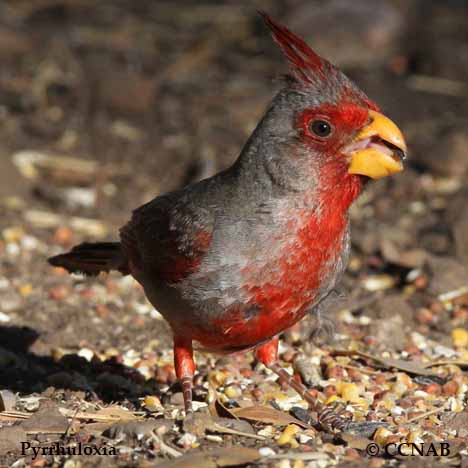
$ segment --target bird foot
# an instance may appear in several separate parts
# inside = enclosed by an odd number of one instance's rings
[[[327,432],[341,431],[345,431],[347,427],[351,422],[347,416],[346,413],[345,407],[341,404],[324,405],[316,401],[313,402],[313,403],[317,412],[317,420],[318,426]]]
[[[371,437],[379,427],[387,427],[388,423],[384,422],[370,421],[353,422],[350,418],[351,415],[347,412],[343,404],[339,403],[335,405],[324,406],[318,411],[317,421],[318,425],[327,432],[333,432],[337,431],[344,432],[363,437]]]
[[[388,425],[387,423],[373,422],[353,422],[351,419],[352,415],[348,412],[343,404],[338,402],[330,405],[325,405],[312,396],[307,387],[301,383],[297,381],[281,367],[277,359],[277,353],[278,341],[276,338],[256,349],[256,354],[258,359],[262,362],[272,371],[278,376],[282,384],[286,383],[300,395],[309,404],[309,410],[313,412],[317,415],[316,424],[319,428],[329,433],[344,432],[348,432],[356,435],[365,436],[372,435],[378,427],[384,427]]]
[[[343,433],[344,432],[363,437],[367,438],[371,438],[377,429],[381,427],[387,427],[390,425],[386,422],[366,421],[358,422],[348,421],[346,425],[341,429]]]
[[[283,382],[287,382],[294,390],[298,392],[301,396],[309,405],[309,409],[317,414],[317,426],[321,429],[329,433],[344,432],[348,432],[353,434],[367,437],[373,434],[378,427],[384,427],[388,425],[387,423],[375,422],[353,422],[350,418],[351,415],[346,411],[345,406],[341,403],[326,405],[320,402],[310,394],[308,389],[302,384],[292,379],[290,375],[276,363],[272,363],[268,367],[280,377]]]

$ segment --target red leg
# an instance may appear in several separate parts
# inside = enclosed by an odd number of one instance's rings
[[[193,359],[192,340],[176,336],[174,339],[174,362],[176,375],[182,387],[183,392],[184,404],[186,415],[192,412],[192,396],[193,378],[195,371],[195,363]]]
[[[268,368],[272,363],[276,363],[278,359],[278,348],[279,340],[277,336],[271,340],[267,342],[256,348],[255,353],[256,358]]]
[[[268,342],[260,346],[256,350],[256,358],[276,374],[278,375],[281,381],[286,383],[298,393],[308,403],[311,410],[317,413],[319,422],[327,429],[345,429],[349,422],[343,418],[340,412],[335,408],[324,405],[315,399],[309,392],[306,386],[296,380],[284,369],[280,365],[278,361],[278,347],[279,339],[276,337]]]

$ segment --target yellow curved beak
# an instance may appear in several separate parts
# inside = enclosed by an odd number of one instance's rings
[[[382,178],[404,170],[402,161],[406,155],[407,147],[403,135],[397,126],[389,119],[380,113],[370,109],[369,114],[371,119],[370,123],[361,129],[347,152],[351,159],[348,172],[352,174],[357,174],[366,176],[375,179]]]

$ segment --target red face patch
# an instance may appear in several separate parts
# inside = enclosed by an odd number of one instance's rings
[[[311,145],[316,152],[328,155],[339,155],[340,149],[344,144],[348,143],[357,131],[364,126],[368,119],[368,110],[354,103],[341,103],[338,105],[333,105],[327,104],[314,108],[304,110],[297,116],[296,126],[300,131],[304,141]],[[328,127],[329,131],[323,131]]]

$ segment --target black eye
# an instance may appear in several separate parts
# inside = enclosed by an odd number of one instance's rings
[[[323,120],[314,120],[316,121],[312,121],[309,125],[309,129],[315,134],[320,137],[325,137],[329,136],[332,130],[331,125],[327,122]]]

